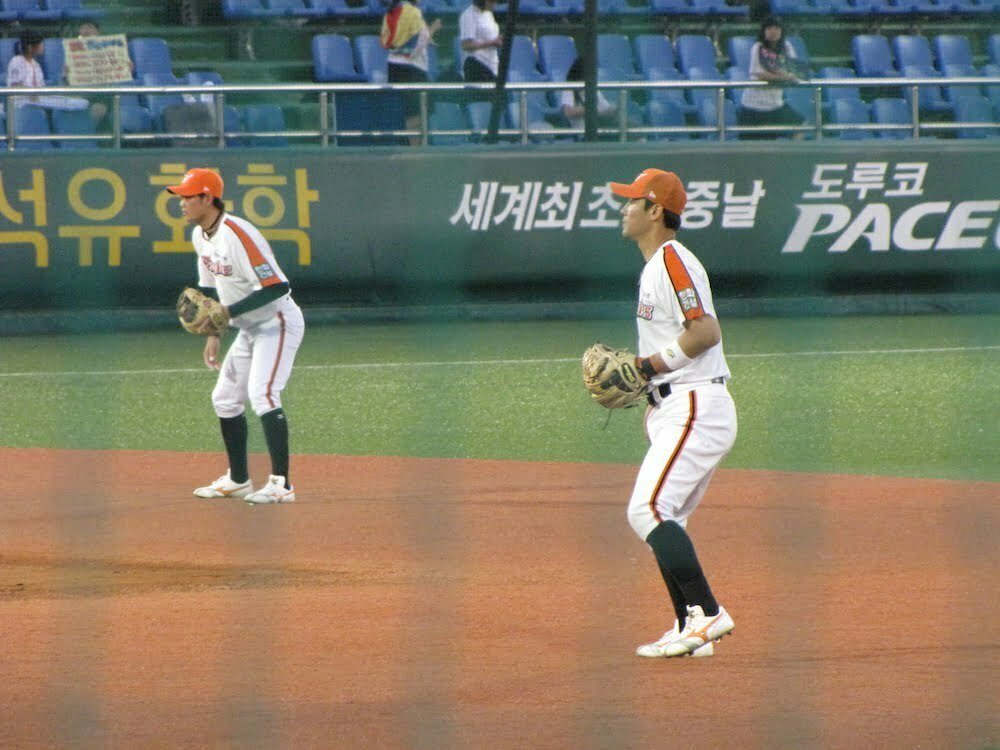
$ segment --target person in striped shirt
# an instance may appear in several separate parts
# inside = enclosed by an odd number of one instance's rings
[[[649,447],[636,479],[627,514],[632,530],[652,548],[676,615],[674,625],[657,641],[639,646],[636,653],[642,657],[712,656],[715,641],[734,630],[733,619],[715,599],[686,529],[688,519],[700,502],[715,471],[734,443],[737,431],[736,407],[725,383],[731,376],[723,351],[721,333],[707,273],[695,255],[676,239],[687,197],[682,182],[675,173],[647,168],[630,183],[611,183],[611,192],[627,200],[621,210],[623,236],[635,242],[645,262],[638,288],[637,320],[638,340],[636,366],[649,380],[645,425]]]
[[[290,285],[265,237],[249,221],[227,213],[222,198],[225,183],[216,172],[201,168],[188,170],[180,184],[165,188],[180,198],[183,215],[193,225],[192,242],[197,255],[198,284],[206,293],[217,292],[218,299],[227,310],[237,334],[224,359],[219,361],[220,337],[209,335],[203,350],[203,363],[220,374],[211,396],[230,464],[226,474],[205,487],[196,488],[194,495],[204,498],[236,498],[252,503],[286,503],[296,500],[289,474],[289,431],[280,396],[290,378],[296,353],[302,341],[305,327],[302,311],[292,299]],[[271,474],[263,488],[256,491],[249,475],[247,453],[248,426],[244,408],[247,399],[261,421],[271,462]]]

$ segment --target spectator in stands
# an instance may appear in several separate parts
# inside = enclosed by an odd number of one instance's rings
[[[473,0],[472,4],[463,11],[459,18],[459,31],[463,60],[462,69],[465,82],[495,82],[498,76],[499,62],[498,50],[502,45],[503,39],[493,12],[497,0]]]
[[[381,43],[388,51],[388,83],[422,83],[428,81],[429,62],[427,48],[434,43],[434,35],[442,25],[439,18],[428,26],[416,5],[410,0],[394,0],[381,21]],[[420,126],[420,97],[418,91],[404,93],[406,128],[412,130]],[[411,136],[410,143],[416,145],[420,143],[420,138]]]
[[[766,88],[746,88],[742,93],[739,121],[741,125],[753,126],[774,125],[802,125],[802,119],[785,101],[781,85],[795,83],[801,81],[791,70],[794,51],[786,45],[783,25],[777,18],[769,17],[762,22],[757,41],[751,49],[748,69],[750,79],[766,81],[776,85]],[[772,133],[746,133],[740,135],[741,139],[772,138]]]
[[[37,58],[44,54],[44,43],[43,38],[38,32],[31,30],[24,30],[19,37],[18,53],[9,61],[6,73],[6,86],[11,87],[43,87],[45,83],[43,70]],[[16,106],[31,102],[39,102],[39,96],[16,98]]]
[[[585,126],[585,101],[583,88],[573,90],[565,90],[560,93],[559,107],[563,116],[571,128],[582,130]],[[597,115],[600,124],[613,124],[617,114],[618,108],[607,100],[602,91],[597,90]],[[581,57],[577,57],[567,72],[566,80],[572,82],[584,82],[583,61]]]

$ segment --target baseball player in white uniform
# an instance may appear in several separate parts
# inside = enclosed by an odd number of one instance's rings
[[[734,629],[733,619],[715,600],[686,530],[687,520],[701,500],[716,469],[733,446],[737,431],[736,409],[725,383],[731,377],[723,352],[720,329],[706,272],[696,257],[675,238],[686,202],[686,191],[675,173],[647,168],[631,184],[611,183],[612,192],[628,199],[622,210],[622,235],[636,243],[646,263],[640,278],[637,311],[638,344],[636,366],[650,381],[645,426],[650,445],[637,477],[627,513],[632,529],[652,548],[673,604],[677,621],[659,640],[638,647],[637,654],[644,657],[710,656],[714,642]]]
[[[224,186],[220,175],[208,169],[190,169],[180,184],[166,189],[180,197],[184,216],[194,227],[191,238],[197,255],[199,285],[204,291],[215,290],[238,333],[221,364],[217,361],[221,339],[209,335],[202,355],[205,365],[220,372],[212,397],[230,463],[227,473],[210,484],[193,491],[201,498],[239,498],[251,503],[285,503],[295,501],[295,492],[289,478],[288,427],[280,396],[292,372],[293,362],[304,335],[304,315],[291,297],[290,286],[267,241],[249,221],[226,213],[222,198]],[[263,488],[255,491],[248,472],[246,400],[261,420],[271,462],[271,474]]]

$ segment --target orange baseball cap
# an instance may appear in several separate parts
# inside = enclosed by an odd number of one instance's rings
[[[208,194],[216,198],[222,198],[224,187],[223,181],[219,174],[211,170],[200,168],[196,168],[188,171],[179,185],[169,186],[165,189],[172,194],[184,197],[190,197],[201,194]]]
[[[615,183],[609,183],[613,194],[632,199],[645,198],[680,216],[685,208],[687,199],[686,192],[680,179],[675,173],[656,169],[646,169],[638,175],[631,184]]]

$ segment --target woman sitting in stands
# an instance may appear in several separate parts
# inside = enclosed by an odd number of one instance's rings
[[[382,20],[381,33],[381,44],[388,51],[388,83],[422,83],[428,81],[429,62],[427,48],[434,43],[433,36],[442,25],[439,18],[429,26],[425,23],[421,12],[411,0],[394,0]],[[420,97],[418,91],[404,93],[404,103],[407,129],[414,130],[420,126]],[[421,142],[419,136],[410,136],[410,143],[415,146]]]
[[[739,121],[741,125],[752,126],[777,125],[801,125],[803,120],[786,102],[780,84],[798,83],[800,79],[791,70],[790,61],[795,58],[794,50],[786,45],[783,26],[777,18],[769,17],[762,23],[757,41],[751,49],[748,70],[750,79],[767,81],[778,85],[765,88],[746,88],[742,93]],[[740,139],[773,138],[775,133],[759,133],[745,132],[740,134]]]

